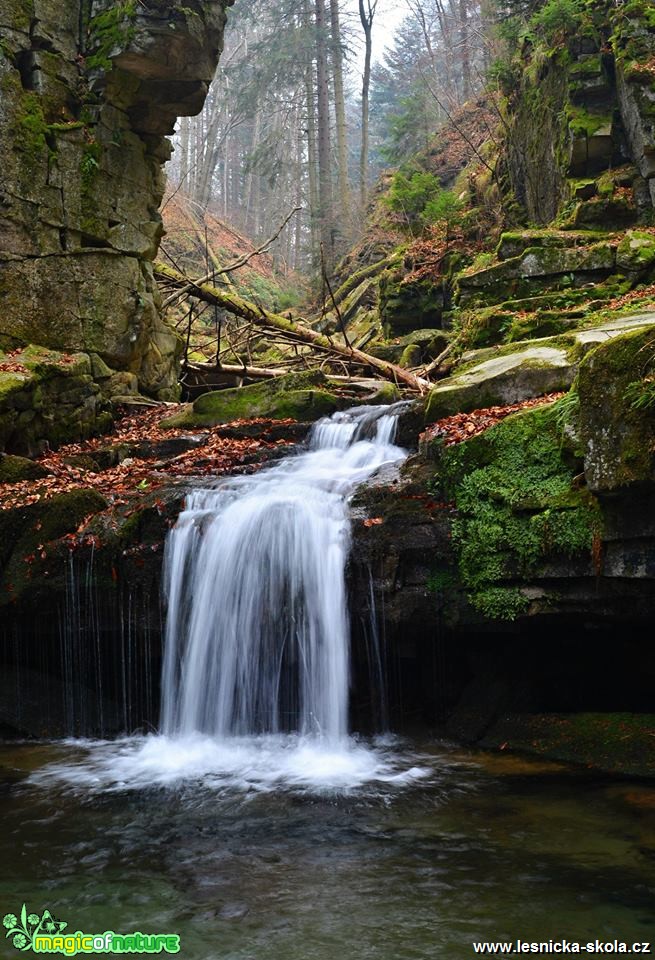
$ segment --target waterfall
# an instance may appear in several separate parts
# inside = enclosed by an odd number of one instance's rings
[[[219,738],[252,734],[294,732],[337,743],[347,736],[349,669],[349,623],[345,579],[350,531],[348,500],[354,490],[384,464],[401,461],[407,454],[394,444],[398,407],[361,407],[336,414],[317,423],[310,434],[308,449],[252,476],[229,479],[212,488],[193,491],[166,545],[164,587],[168,605],[165,652],[162,681],[162,732],[168,736],[200,733]]]

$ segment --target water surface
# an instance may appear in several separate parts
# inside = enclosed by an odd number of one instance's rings
[[[175,743],[154,737],[111,743],[35,743],[2,745],[2,902],[7,910],[48,908],[75,929],[180,933],[184,960],[309,960],[470,958],[473,940],[570,938],[585,941],[595,938],[655,941],[655,787],[598,777],[577,769],[506,756],[464,752],[442,744],[393,741],[351,742],[332,757],[300,738],[250,738],[225,748],[199,740]]]

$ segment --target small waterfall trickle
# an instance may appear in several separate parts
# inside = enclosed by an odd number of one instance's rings
[[[215,488],[193,491],[166,545],[164,588],[168,604],[165,656],[162,681],[162,732],[167,736],[201,733],[217,738],[292,731],[334,742],[346,738],[349,677],[349,629],[345,577],[350,531],[348,497],[383,464],[401,461],[407,454],[393,443],[398,410],[386,407],[362,407],[337,414],[314,425],[307,450],[253,476],[229,479]]]

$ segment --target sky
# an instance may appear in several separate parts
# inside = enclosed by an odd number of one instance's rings
[[[402,20],[409,12],[405,0],[379,0],[372,29],[373,61],[378,60],[382,57],[385,47],[391,44],[395,32]],[[355,30],[358,36],[361,35],[361,26],[359,25],[358,0],[347,0],[344,4],[344,13]],[[351,65],[354,72],[360,72],[363,65],[363,42],[354,50]]]

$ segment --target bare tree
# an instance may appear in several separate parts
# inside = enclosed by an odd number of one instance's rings
[[[365,40],[365,57],[362,81],[361,110],[361,139],[360,162],[360,201],[363,209],[366,205],[368,186],[369,125],[369,100],[371,69],[372,43],[372,28],[378,0],[359,0],[359,14]]]

